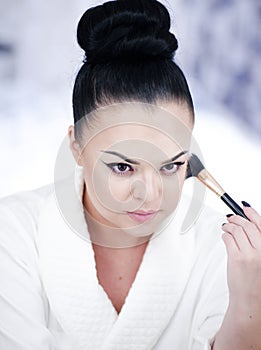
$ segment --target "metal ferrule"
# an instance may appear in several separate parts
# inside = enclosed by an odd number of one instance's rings
[[[211,190],[218,196],[221,197],[224,193],[225,192],[223,189],[212,176],[206,169],[201,170],[197,176],[198,179]]]

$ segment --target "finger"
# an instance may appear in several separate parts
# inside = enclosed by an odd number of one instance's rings
[[[224,232],[222,236],[222,238],[225,244],[228,256],[230,257],[234,256],[239,252],[239,248],[237,244],[232,235],[226,232]]]
[[[229,222],[229,223],[224,224],[222,227],[223,231],[232,235],[240,251],[245,254],[249,254],[253,249],[253,248],[242,226],[232,223]]]
[[[256,210],[251,207],[250,207],[243,205],[243,210],[245,214],[249,219],[250,221],[256,225],[261,235],[261,217],[257,212]],[[244,203],[246,203],[245,201]]]
[[[261,250],[261,234],[256,225],[253,223],[249,221],[238,215],[232,215],[234,216],[229,216],[227,219],[229,223],[233,223],[234,224],[242,227],[250,242],[253,247]]]

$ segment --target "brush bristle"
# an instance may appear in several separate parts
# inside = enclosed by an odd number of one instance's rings
[[[204,165],[202,163],[198,157],[194,154],[192,154],[189,160],[188,165],[186,178],[193,177],[197,177],[201,170],[205,169]]]

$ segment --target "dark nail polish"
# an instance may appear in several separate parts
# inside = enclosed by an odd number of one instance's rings
[[[235,214],[227,214],[226,217],[229,218]]]
[[[241,201],[241,203],[242,203],[244,207],[251,207],[251,205],[245,201]]]

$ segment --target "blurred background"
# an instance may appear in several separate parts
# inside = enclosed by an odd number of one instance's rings
[[[170,11],[173,24],[172,29],[179,40],[179,49],[175,59],[187,77],[194,99],[196,115],[195,137],[203,152],[206,167],[236,201],[246,200],[261,211],[261,24],[261,0],[172,0],[162,1]],[[32,189],[53,181],[54,164],[59,147],[67,132],[68,126],[73,123],[71,101],[71,96],[74,79],[83,59],[83,53],[79,48],[76,41],[76,26],[83,12],[89,7],[100,4],[104,1],[79,0],[75,1],[49,0],[0,0],[0,197],[18,191]],[[229,212],[214,194],[208,192],[206,200],[208,204],[225,213]]]

